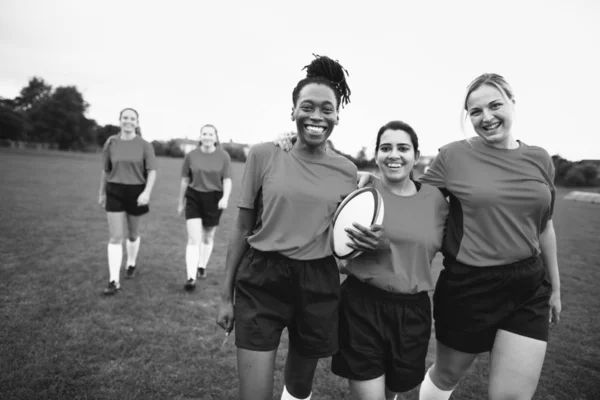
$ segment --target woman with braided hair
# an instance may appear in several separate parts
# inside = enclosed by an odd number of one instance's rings
[[[310,399],[312,383],[318,360],[333,355],[338,349],[338,311],[340,295],[339,271],[330,249],[331,220],[339,202],[356,188],[357,167],[347,159],[327,149],[326,142],[339,120],[339,108],[349,102],[350,90],[346,81],[347,72],[338,62],[326,57],[317,56],[306,68],[308,73],[293,90],[291,119],[296,122],[299,138],[290,152],[282,152],[272,143],[258,144],[251,148],[243,176],[238,218],[230,242],[226,262],[226,271],[217,322],[228,333],[235,327],[241,399],[272,399],[275,358],[283,328],[288,328],[289,342],[282,399]]]

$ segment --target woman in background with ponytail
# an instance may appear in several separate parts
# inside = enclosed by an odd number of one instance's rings
[[[185,255],[187,274],[187,280],[184,286],[185,290],[192,291],[196,286],[196,278],[206,278],[206,269],[213,249],[214,237],[223,210],[227,208],[232,186],[231,171],[231,159],[228,153],[219,146],[218,134],[215,126],[208,124],[202,127],[200,131],[200,142],[198,148],[187,154],[182,165],[178,212],[181,216],[185,211],[186,225],[188,238]]]
[[[120,114],[120,130],[119,134],[109,137],[103,148],[103,167],[100,184],[99,197],[99,203],[106,209],[110,236],[108,247],[109,283],[104,291],[104,295],[114,295],[120,288],[120,272],[123,255],[123,233],[126,226],[128,234],[126,242],[127,265],[126,278],[133,278],[135,274],[137,257],[140,245],[139,224],[141,216],[149,212],[149,202],[156,176],[156,160],[154,150],[151,144],[142,138],[139,129],[139,116],[136,110],[129,108],[124,108]]]

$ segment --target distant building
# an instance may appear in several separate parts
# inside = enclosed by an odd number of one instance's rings
[[[198,147],[199,141],[185,138],[186,139],[175,139],[175,141],[176,145],[184,152],[182,153],[186,154]]]

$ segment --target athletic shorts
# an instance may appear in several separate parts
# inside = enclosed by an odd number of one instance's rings
[[[432,324],[431,301],[426,291],[415,294],[406,294],[392,293],[362,282],[350,275],[342,285],[341,294],[339,333],[339,352],[333,356],[331,367],[333,374],[355,381],[363,381],[377,378],[385,374],[385,384],[388,389],[395,392],[406,392],[416,387],[423,381],[425,374],[425,364]]]
[[[440,274],[434,294],[434,313],[436,337],[439,342],[453,349],[467,353],[476,353],[487,352],[492,349],[497,331],[503,330],[542,341],[548,340],[551,286],[546,277],[546,273],[542,259],[538,256],[507,265],[488,267],[471,267],[450,259],[444,259],[444,268]]]
[[[131,184],[124,184],[107,182],[106,187],[106,201],[105,210],[108,212],[125,212],[130,215],[139,216],[149,212],[149,205],[141,206],[136,205],[139,195],[146,189],[144,184],[135,185]]]
[[[222,212],[222,210],[218,209],[218,203],[223,196],[223,192],[214,191],[210,192],[200,192],[188,187],[185,196],[186,202],[185,215],[186,219],[201,219],[203,226],[208,227],[218,226]]]
[[[340,279],[336,263],[332,256],[314,260],[294,260],[273,252],[262,252],[250,247],[241,261],[236,277],[234,310],[236,343],[238,348],[256,351],[269,351],[277,349],[283,329],[288,328],[289,343],[300,355],[310,358],[324,358],[333,355],[338,349],[338,316],[340,289]]]

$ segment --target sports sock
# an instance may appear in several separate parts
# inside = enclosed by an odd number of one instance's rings
[[[196,279],[197,268],[198,262],[200,256],[199,251],[199,245],[186,245],[186,263],[187,273],[188,279]]]
[[[213,249],[214,242],[212,240],[208,243],[201,242],[200,247],[200,257],[198,265],[198,268],[202,268],[206,269],[209,260]]]
[[[128,239],[126,240],[127,260],[127,266],[135,266],[140,245],[141,238],[139,235],[135,241],[131,241]]]
[[[312,393],[307,397],[304,399],[300,399],[293,396],[288,392],[284,384],[282,395],[281,398],[281,400],[310,400]]]
[[[419,391],[419,400],[448,400],[452,394],[453,390],[441,390],[434,384],[429,375],[431,370],[431,367],[426,373],[423,381],[421,384]]]
[[[109,243],[107,247],[108,251],[108,261],[109,267],[110,281],[120,282],[120,271],[123,255],[122,243],[116,244]]]

